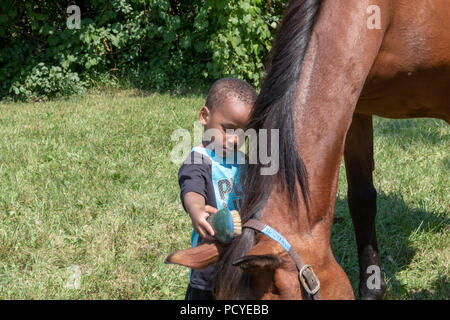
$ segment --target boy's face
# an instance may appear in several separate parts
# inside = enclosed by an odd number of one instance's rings
[[[214,140],[212,143],[212,147],[214,147],[217,153],[221,147],[224,156],[230,155],[237,151],[242,144],[244,138],[239,136],[237,133],[226,133],[227,129],[230,130],[245,129],[249,120],[250,115],[252,108],[252,106],[241,101],[235,98],[228,98],[220,105],[214,107],[211,112],[206,106],[203,106],[200,112],[200,120],[205,130],[214,129],[221,134],[217,138],[221,139],[222,144],[218,141]]]

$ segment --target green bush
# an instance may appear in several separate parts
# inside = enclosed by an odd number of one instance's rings
[[[34,96],[38,94],[44,97],[48,98],[69,95],[73,93],[81,93],[84,91],[85,83],[81,81],[77,73],[64,69],[59,66],[51,66],[49,69],[45,64],[41,62],[31,70],[31,72],[25,76],[23,83],[16,82],[11,85],[10,91],[19,99],[25,99]]]
[[[282,14],[286,1],[274,0],[194,0],[190,1],[174,0],[133,0],[35,1],[14,0],[0,3],[0,97],[4,99],[25,100],[38,97],[43,99],[83,92],[86,88],[107,83],[127,83],[138,88],[162,90],[186,86],[203,86],[218,78],[225,76],[239,77],[258,87],[264,72],[265,59],[269,50],[276,26]],[[65,23],[70,15],[66,11],[68,6],[76,3],[81,9],[81,29],[69,29]]]

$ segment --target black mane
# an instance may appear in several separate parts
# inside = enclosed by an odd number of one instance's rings
[[[306,168],[297,149],[293,109],[294,99],[304,59],[311,36],[312,30],[321,5],[322,0],[292,0],[289,4],[274,40],[272,49],[269,55],[267,75],[263,82],[261,90],[253,109],[248,127],[256,130],[263,129],[279,129],[279,169],[277,174],[272,176],[265,176],[260,174],[261,164],[249,164],[247,170],[242,179],[244,198],[240,213],[243,223],[251,218],[259,219],[263,208],[270,193],[275,184],[281,185],[287,193],[292,206],[298,205],[298,198],[297,181],[308,209],[309,192]],[[250,229],[244,229],[242,235],[233,241],[219,265],[215,280],[215,288],[216,298],[223,299],[238,299],[239,289],[244,287],[248,280],[240,268],[232,265],[234,261],[246,254],[254,244],[255,232]]]

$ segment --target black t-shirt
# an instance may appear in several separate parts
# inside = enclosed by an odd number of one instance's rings
[[[194,147],[193,150],[180,168],[178,176],[181,193],[180,194],[184,209],[184,198],[187,192],[195,192],[203,196],[206,204],[218,209],[226,207],[232,210],[240,210],[243,192],[240,186],[240,176],[243,170],[245,170],[247,161],[245,154],[240,151],[233,154],[233,158],[223,158],[215,154],[213,150],[207,149],[200,147]],[[214,265],[201,270],[192,270],[190,278],[190,284],[192,288],[212,291],[212,278],[215,271]],[[204,243],[204,239],[200,238],[197,244],[193,243],[194,246]]]
[[[186,161],[180,168],[178,174],[178,180],[180,188],[180,196],[183,207],[186,210],[184,206],[184,196],[189,192],[195,192],[201,195],[205,198],[205,203],[215,208],[217,207],[212,179],[212,171],[211,160],[207,157],[197,152],[194,151],[189,154],[190,162]]]
[[[178,179],[180,187],[180,196],[183,207],[186,210],[184,206],[184,196],[189,192],[195,192],[203,196],[207,205],[217,208],[213,184],[212,183],[212,168],[210,159],[197,152],[194,151],[190,153],[190,164],[183,163],[178,172]],[[192,270],[190,278],[190,286],[197,289],[212,291],[212,280],[215,270],[215,265],[213,265],[201,270]],[[204,242],[203,238],[199,237],[198,245]]]

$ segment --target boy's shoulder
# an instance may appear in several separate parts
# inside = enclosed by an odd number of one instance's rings
[[[180,188],[180,196],[184,209],[186,210],[184,203],[184,196],[189,192],[194,192],[201,195],[205,198],[206,204],[213,206],[216,206],[214,195],[214,191],[212,183],[212,169],[211,160],[196,151],[192,150],[180,167],[178,173],[178,180]]]
[[[209,156],[199,148],[194,147],[183,163],[182,166],[187,165],[210,165],[212,164],[212,160],[210,156]]]
[[[233,167],[244,168],[240,166],[247,164],[248,159],[245,153],[238,151],[236,154],[234,159],[228,159],[219,157],[210,149],[205,148],[201,147],[194,147],[191,152],[186,158],[182,164],[179,170],[179,174],[188,175],[194,174],[199,175],[205,175],[208,177],[212,177],[212,167],[219,168],[224,168],[218,170],[228,170]]]
[[[179,180],[187,179],[196,179],[202,177],[202,179],[210,180],[212,176],[212,162],[210,158],[201,153],[194,150],[194,148],[186,158],[184,162],[181,165],[178,171],[178,176]]]
[[[248,156],[243,152],[239,150],[233,154],[233,156],[226,157],[220,156],[210,149],[202,147],[194,147],[188,159],[192,163],[193,160],[196,160],[196,163],[205,163],[209,164],[213,163],[216,165],[227,165],[225,166],[233,165],[237,165],[246,164],[248,161]]]

